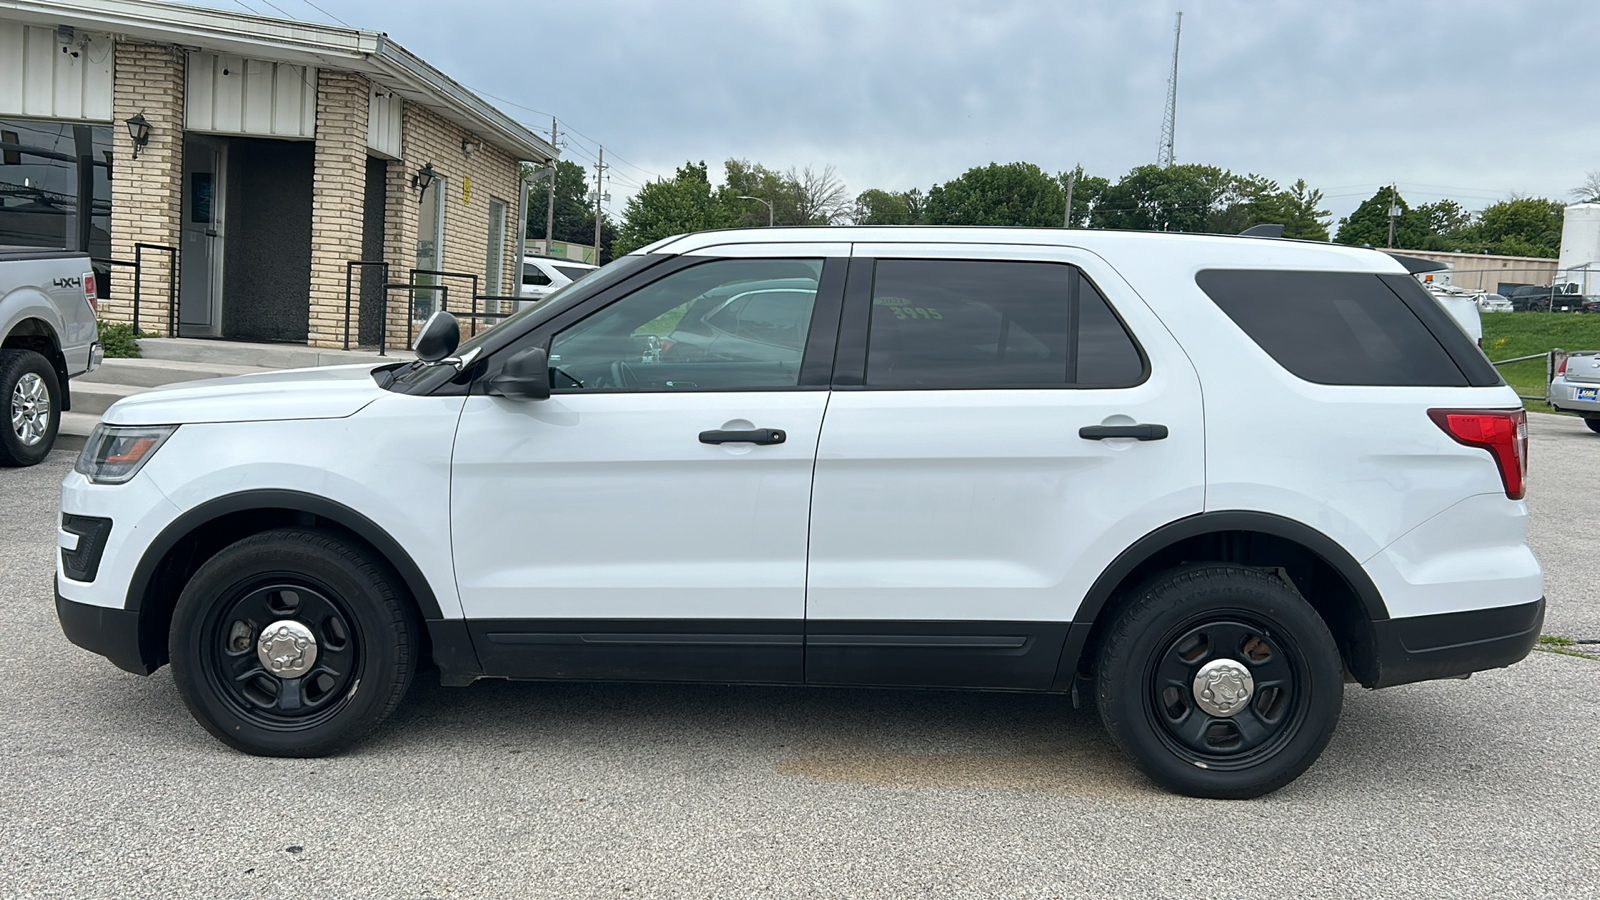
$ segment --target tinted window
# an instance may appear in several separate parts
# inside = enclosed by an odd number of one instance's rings
[[[866,380],[868,386],[977,388],[1011,386],[1128,385],[1140,381],[1144,364],[1134,343],[1098,292],[1071,266],[1049,263],[930,260],[883,260],[875,268]]]
[[[1355,385],[1465,386],[1468,382],[1434,334],[1377,274],[1349,273],[1214,270],[1199,273],[1196,281],[1213,302],[1281,366],[1302,379],[1320,384]]]
[[[523,267],[523,277],[522,281],[523,285],[537,286],[550,285],[551,279],[545,272],[535,265],[525,263]]]
[[[596,270],[591,269],[569,266],[556,265],[552,267],[558,272],[570,279],[576,281],[581,279]]]
[[[0,118],[0,244],[80,250],[101,258],[110,257],[111,151],[111,127],[100,125]]]
[[[718,260],[675,272],[622,298],[554,336],[550,352],[553,386],[557,389],[635,389],[714,390],[796,386],[822,265],[822,260]]]

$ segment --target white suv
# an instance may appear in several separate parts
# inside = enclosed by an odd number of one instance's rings
[[[1314,762],[1335,728],[1347,678],[1376,688],[1508,665],[1527,655],[1543,622],[1542,572],[1525,542],[1526,424],[1517,396],[1397,259],[1376,251],[1268,239],[1049,230],[824,228],[732,231],[683,236],[651,245],[458,347],[456,323],[442,312],[423,328],[416,361],[248,376],[148,391],[112,406],[63,485],[57,608],[68,637],[138,674],[168,663],[195,717],[221,741],[250,753],[301,756],[334,752],[376,726],[429,663],[449,686],[487,677],[937,687],[1070,693],[1095,701],[1112,736],[1157,783],[1196,796],[1249,798],[1285,785]]]
[[[539,301],[595,271],[598,267],[586,263],[550,257],[525,256],[523,262],[521,284],[518,296],[527,300]]]

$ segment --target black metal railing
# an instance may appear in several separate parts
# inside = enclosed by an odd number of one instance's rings
[[[168,336],[177,336],[177,296],[179,251],[175,247],[151,243],[140,242],[134,244],[135,258],[131,261],[100,257],[91,257],[91,262],[109,267],[133,268],[132,326],[136,336],[140,331],[140,323],[142,303],[142,287],[144,267],[143,252],[147,250],[167,253],[169,265],[167,282],[168,320]],[[109,283],[102,299],[112,299]]]
[[[387,285],[390,281],[389,272],[389,264],[382,260],[350,260],[346,264],[345,306],[343,349],[350,350],[350,337],[353,294],[352,295],[353,275],[355,269],[376,266],[381,268],[382,283]]]

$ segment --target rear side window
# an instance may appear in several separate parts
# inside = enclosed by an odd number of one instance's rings
[[[879,388],[1126,387],[1144,380],[1144,360],[1130,335],[1099,293],[1074,266],[1052,263],[945,260],[880,260],[875,267],[871,318],[867,346],[866,385]]]
[[[1380,275],[1367,273],[1246,270],[1211,270],[1198,273],[1197,283],[1210,299],[1281,366],[1301,379],[1320,384],[1383,386],[1468,386],[1468,379],[1429,327]]]

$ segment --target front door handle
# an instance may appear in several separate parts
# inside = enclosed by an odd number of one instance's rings
[[[1079,429],[1080,438],[1091,440],[1102,440],[1110,438],[1133,438],[1140,441],[1162,440],[1168,437],[1168,427],[1160,424],[1140,424],[1136,425],[1114,425],[1084,426]]]
[[[736,442],[742,442],[767,445],[784,443],[786,439],[786,432],[778,429],[756,429],[752,430],[710,430],[700,432],[698,437],[700,442],[708,444],[718,444]]]

